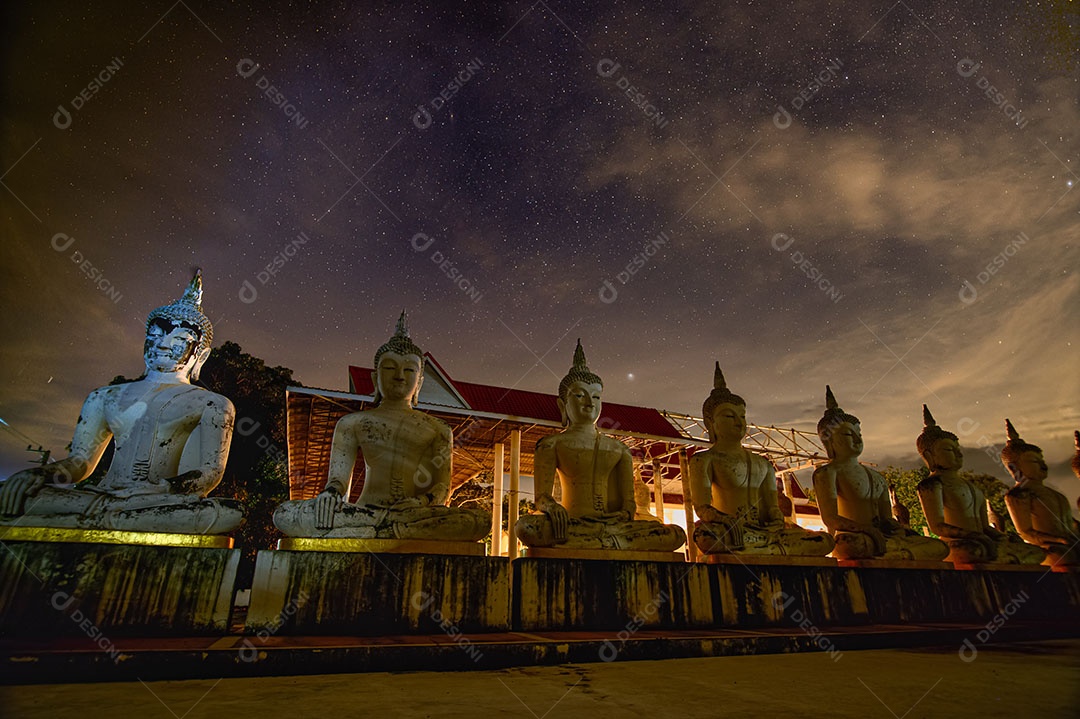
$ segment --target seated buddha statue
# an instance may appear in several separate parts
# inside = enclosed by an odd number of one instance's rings
[[[144,352],[145,374],[136,381],[97,388],[85,399],[73,436],[69,457],[49,464],[17,472],[0,485],[0,525],[9,525],[189,534],[223,534],[238,528],[244,520],[243,506],[235,500],[206,497],[222,480],[232,435],[235,411],[229,399],[193,384],[211,351],[212,324],[202,311],[202,277],[198,271],[179,300],[151,311],[147,319]],[[84,483],[97,466],[111,439],[115,441],[114,456],[102,480],[95,486]]]
[[[717,361],[714,372],[714,388],[703,404],[702,415],[712,445],[708,450],[695,452],[690,461],[690,475],[694,508],[699,520],[695,523],[694,541],[704,554],[761,555],[781,555],[823,557],[831,552],[834,545],[832,537],[826,532],[811,531],[785,522],[778,506],[774,468],[767,459],[744,448],[742,442],[747,429],[745,400],[729,391]]]
[[[990,562],[1017,564],[1039,564],[1045,557],[1045,552],[1039,547],[1026,543],[1017,536],[998,531],[989,524],[985,497],[980,489],[959,474],[963,464],[963,454],[956,435],[938,426],[926,405],[923,405],[924,429],[917,439],[916,446],[931,474],[917,486],[917,490],[921,506],[930,530],[950,546],[949,561],[967,564]]]
[[[597,549],[673,552],[685,543],[685,533],[680,527],[646,519],[635,519],[636,505],[632,455],[625,444],[603,434],[596,427],[601,408],[602,379],[589,370],[579,339],[574,355],[573,366],[560,383],[558,403],[564,427],[563,431],[538,440],[534,455],[534,477],[537,512],[522,517],[516,525],[517,536],[526,546],[534,548]],[[557,502],[551,494],[557,477],[561,491],[561,500]]]
[[[875,470],[858,462],[863,446],[859,419],[839,407],[828,385],[826,391],[826,410],[816,426],[830,462],[817,468],[813,475],[815,494],[822,519],[836,542],[832,555],[838,559],[943,560],[949,553],[949,546],[936,539],[923,536],[905,527],[892,516],[889,490],[885,478]]]
[[[274,524],[289,537],[428,540],[476,542],[486,536],[491,528],[491,515],[480,510],[445,506],[451,489],[453,436],[447,424],[415,408],[423,378],[424,360],[422,351],[410,338],[403,311],[393,336],[375,352],[373,378],[376,389],[373,408],[345,415],[337,422],[332,442],[328,477],[323,491],[313,499],[286,501],[274,511]],[[347,503],[358,453],[362,454],[365,468],[364,485],[356,503]]]
[[[1064,495],[1044,483],[1048,470],[1041,448],[1022,440],[1010,421],[1006,418],[1007,442],[1001,452],[1001,461],[1016,483],[1005,495],[1005,503],[1019,535],[1027,542],[1045,550],[1052,564],[1074,565],[1080,563],[1080,529],[1072,516],[1070,503]]]

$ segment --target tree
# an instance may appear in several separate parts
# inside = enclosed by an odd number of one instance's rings
[[[910,513],[912,530],[922,532],[927,525],[917,494],[917,485],[929,476],[929,470],[926,466],[915,469],[905,469],[889,466],[882,473],[890,485],[896,489],[898,500],[906,506]],[[996,477],[986,474],[979,474],[962,469],[960,476],[975,485],[982,491],[989,505],[988,515],[993,525],[993,514],[997,514],[1004,527],[1014,531],[1004,500],[1004,495],[1008,488]]]
[[[288,479],[285,390],[288,386],[303,386],[292,377],[292,370],[284,367],[269,367],[263,360],[243,352],[238,344],[227,341],[214,349],[202,369],[199,384],[230,399],[236,407],[236,421],[224,477],[213,495],[235,498],[243,502],[247,510],[247,520],[236,534],[236,545],[243,549],[249,571],[254,571],[251,562],[259,549],[270,549],[282,535],[272,523],[273,510],[288,498]],[[238,577],[238,586],[245,586],[244,577]]]
[[[929,476],[929,471],[925,466],[915,469],[904,469],[896,467],[890,465],[883,470],[882,474],[890,486],[895,489],[898,501],[908,509],[910,516],[910,525],[913,530],[922,533],[927,524],[917,494],[917,487],[920,482]]]

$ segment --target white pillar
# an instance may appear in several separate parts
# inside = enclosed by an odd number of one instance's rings
[[[509,556],[513,558],[520,556],[519,543],[516,536],[516,526],[519,509],[519,489],[520,471],[521,431],[516,429],[511,432],[510,465],[510,483],[509,494],[510,500],[508,512],[508,530],[509,538],[508,542]]]
[[[492,521],[492,547],[491,552],[492,556],[502,556],[502,504],[504,496],[504,445],[497,442],[494,446],[494,479]]]
[[[663,492],[662,481],[662,468],[660,460],[654,459],[652,463],[654,487],[653,489],[654,499],[654,503],[656,508],[655,515],[663,522],[665,521]]]
[[[681,479],[684,501],[684,509],[686,520],[687,544],[688,559],[692,562],[697,561],[698,549],[693,540],[694,524],[694,517],[693,502],[689,472],[689,463],[686,449],[681,449],[678,453]]]

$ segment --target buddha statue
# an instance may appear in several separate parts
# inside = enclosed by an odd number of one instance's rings
[[[596,427],[601,408],[602,379],[589,370],[579,339],[574,355],[573,366],[560,383],[558,401],[564,429],[537,442],[534,454],[534,482],[537,512],[522,517],[516,525],[517,537],[530,548],[546,548],[674,552],[686,542],[685,532],[677,525],[666,525],[654,519],[635,519],[636,507],[632,456],[625,444],[603,434]],[[552,496],[556,476],[561,490],[561,503]]]
[[[290,537],[423,540],[477,542],[491,530],[491,516],[481,510],[446,507],[450,492],[453,441],[452,432],[444,422],[415,409],[423,379],[424,360],[422,350],[410,339],[405,312],[399,318],[394,335],[375,352],[372,380],[375,385],[374,407],[343,416],[337,423],[332,442],[328,477],[323,491],[313,499],[287,501],[274,510],[274,524]],[[362,453],[365,469],[364,485],[356,504],[347,502],[358,452]]]
[[[1080,479],[1080,430],[1074,432],[1074,440],[1075,452],[1071,462],[1071,467],[1075,475]],[[1078,498],[1078,505],[1080,505],[1080,498]]]
[[[907,506],[900,501],[895,486],[889,485],[889,493],[893,516],[900,525],[907,529],[911,529],[910,511]]]
[[[989,525],[986,500],[982,491],[959,474],[963,464],[963,454],[956,435],[938,426],[928,408],[923,405],[924,429],[917,439],[916,446],[931,474],[917,486],[917,490],[921,506],[931,531],[947,543],[950,548],[949,561],[966,564],[993,562],[1016,564],[1038,564],[1044,560],[1045,553],[1041,548],[1024,542],[1018,537],[998,531]]]
[[[1022,440],[1010,421],[1006,419],[1007,442],[1001,452],[1001,461],[1016,483],[1005,495],[1005,503],[1018,533],[1026,542],[1044,548],[1053,565],[1064,564],[1071,565],[1080,564],[1080,529],[1073,518],[1069,501],[1063,494],[1044,484],[1048,472],[1041,448]]]
[[[859,419],[840,409],[828,385],[826,391],[826,410],[816,426],[830,462],[817,468],[813,475],[815,493],[822,519],[835,539],[833,556],[839,559],[942,560],[949,554],[949,547],[944,542],[917,534],[893,518],[887,482],[880,473],[858,462],[863,446]]]
[[[202,277],[198,271],[179,300],[151,311],[147,319],[144,349],[145,375],[132,382],[103,387],[92,391],[82,406],[67,458],[13,474],[0,487],[0,525],[8,525],[189,534],[222,534],[236,529],[244,520],[243,506],[235,500],[206,497],[222,480],[232,435],[235,411],[229,399],[193,384],[211,351],[212,324],[202,311]],[[113,459],[98,486],[83,484],[96,468],[111,439],[116,441]]]
[[[704,554],[761,555],[785,555],[809,557],[823,557],[833,550],[833,539],[828,533],[811,531],[786,523],[778,505],[774,469],[768,460],[745,449],[741,444],[746,432],[745,400],[729,391],[717,361],[714,373],[714,388],[703,404],[703,419],[712,445],[708,450],[695,452],[690,461],[691,490],[696,514],[701,519],[695,524],[694,541]]]

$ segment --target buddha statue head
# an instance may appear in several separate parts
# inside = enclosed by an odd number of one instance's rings
[[[575,350],[572,366],[560,383],[557,402],[563,426],[588,421],[594,422],[598,419],[601,408],[600,397],[603,387],[602,379],[588,368],[584,351],[579,337]]]
[[[844,459],[852,455],[857,456],[862,453],[863,446],[859,419],[853,415],[845,413],[839,406],[828,384],[826,390],[826,409],[822,417],[817,424],[817,432],[829,458],[834,460],[837,456],[837,449]]]
[[[1023,479],[1041,480],[1046,478],[1048,468],[1043,458],[1043,452],[1040,447],[1026,442],[1020,438],[1010,420],[1006,419],[1007,441],[1000,453],[1002,463],[1015,481],[1019,482]]]
[[[703,420],[711,442],[715,442],[721,439],[732,441],[740,441],[745,436],[746,426],[745,415],[746,403],[744,399],[730,391],[717,360],[714,371],[714,386],[710,394],[703,403],[702,410]]]
[[[408,399],[410,406],[416,407],[423,380],[423,371],[425,362],[423,352],[411,339],[408,332],[406,312],[403,310],[397,322],[395,332],[388,341],[378,348],[374,357],[374,367],[372,378],[375,387],[374,402],[378,406],[384,397],[395,397],[399,394]]]
[[[202,285],[201,270],[197,270],[179,300],[152,310],[146,319],[146,339],[144,345],[144,360],[148,371],[171,372],[181,370],[189,380],[197,380],[202,367],[210,354],[213,335],[212,324],[202,310]]]
[[[924,403],[923,408],[924,429],[916,441],[917,450],[932,473],[942,470],[959,470],[963,463],[963,455],[959,445],[957,435],[944,429],[939,426],[926,405]]]

